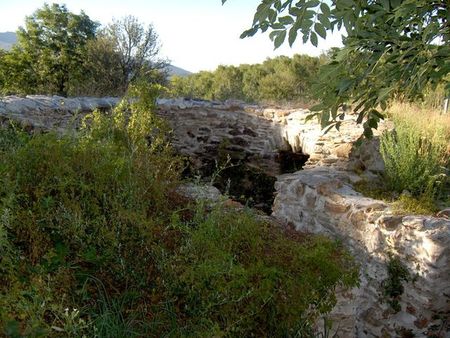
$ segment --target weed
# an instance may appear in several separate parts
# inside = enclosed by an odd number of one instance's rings
[[[398,257],[393,257],[391,254],[387,265],[388,278],[383,282],[384,294],[392,308],[395,312],[399,312],[401,309],[399,302],[404,291],[403,283],[411,280],[411,276],[407,268],[401,261]]]
[[[431,123],[432,119],[419,115],[409,116],[403,113],[396,113],[393,117],[396,128],[392,131],[385,131],[381,137],[381,151],[385,164],[385,172],[386,184],[391,191],[401,193],[406,190],[416,197],[421,196],[426,196],[432,199],[440,197],[445,187],[449,182],[448,171],[449,160],[448,143],[450,136],[448,129],[437,123]],[[437,117],[434,121],[440,121]]]

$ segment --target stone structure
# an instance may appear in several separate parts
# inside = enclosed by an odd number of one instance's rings
[[[369,145],[367,150],[363,147],[355,151],[351,145],[361,134],[362,130],[360,126],[356,125],[354,116],[348,115],[342,122],[341,131],[332,130],[324,135],[318,123],[314,120],[306,122],[309,110],[290,110],[263,108],[231,101],[223,103],[198,100],[172,99],[159,99],[158,104],[158,114],[167,120],[173,129],[173,144],[182,153],[199,157],[215,156],[218,147],[222,146],[237,157],[253,162],[270,174],[274,175],[278,174],[276,161],[280,150],[309,155],[307,166],[318,166],[353,167],[375,171],[382,170],[382,161],[371,154],[378,154]],[[108,110],[119,102],[119,98],[92,98],[88,97],[68,98],[53,96],[30,95],[25,97],[11,96],[0,99],[0,122],[12,119],[19,122],[27,128],[42,130],[56,130],[61,131],[70,127],[76,127],[82,116],[95,109]]]
[[[275,200],[272,215],[281,220],[292,223],[300,231],[325,234],[343,241],[354,254],[361,267],[360,276],[360,287],[346,293],[339,293],[339,303],[330,315],[335,324],[334,328],[341,337],[390,337],[405,336],[424,337],[428,336],[443,337],[447,334],[450,305],[450,220],[444,217],[416,216],[399,216],[393,215],[388,205],[380,201],[365,197],[352,188],[352,184],[361,179],[358,175],[350,172],[336,170],[332,168],[316,167],[290,174],[279,176],[276,185],[277,196]],[[405,284],[405,291],[399,300],[401,310],[396,313],[388,303],[384,290],[388,278],[387,271],[389,255],[397,256],[408,269],[414,281]]]
[[[450,212],[442,212],[439,217],[411,216],[393,216],[388,204],[367,198],[354,191],[351,185],[361,179],[352,169],[369,176],[383,171],[383,163],[379,155],[376,139],[356,149],[353,144],[363,131],[356,125],[354,116],[347,114],[339,131],[333,130],[324,135],[316,120],[305,121],[308,111],[263,108],[232,102],[211,102],[196,100],[159,100],[158,114],[167,119],[173,129],[173,144],[180,152],[198,159],[215,157],[221,148],[273,175],[278,175],[277,164],[280,150],[309,155],[305,170],[277,176],[276,195],[272,214],[280,221],[294,224],[298,230],[325,234],[342,240],[351,250],[361,265],[361,286],[349,292],[338,294],[338,304],[331,315],[335,322],[334,328],[341,337],[356,337],[433,336],[440,337],[448,336],[450,283],[450,221],[447,216]],[[30,96],[24,97],[7,97],[0,100],[0,124],[11,119],[18,121],[27,128],[63,130],[78,123],[80,117],[96,108],[105,110],[117,104],[118,98],[85,98],[67,99],[59,97]],[[412,274],[417,276],[414,282],[407,283],[400,301],[400,311],[395,313],[382,295],[387,273],[388,252],[399,257]],[[183,187],[185,194],[197,193],[196,187]],[[390,126],[382,123],[381,129]]]

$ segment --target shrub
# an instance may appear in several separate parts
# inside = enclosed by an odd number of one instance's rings
[[[312,327],[318,318],[331,310],[335,304],[335,286],[342,285],[348,287],[354,285],[357,279],[357,272],[350,256],[342,251],[340,245],[324,238],[301,235],[292,230],[286,233],[282,229],[256,219],[252,212],[225,212],[219,208],[195,221],[195,227],[189,226],[181,227],[186,234],[182,244],[164,264],[164,274],[167,278],[166,287],[173,300],[173,311],[184,314],[180,317],[186,319],[181,327],[190,327],[194,336],[212,335],[227,336],[294,336],[305,333],[306,329]],[[204,332],[205,328],[213,328],[214,332]],[[183,331],[178,331],[177,336],[183,336]]]
[[[422,128],[427,117],[416,115],[408,117],[404,115],[394,116],[395,130],[384,132],[381,138],[381,151],[385,164],[385,172],[386,184],[390,190],[400,193],[404,190],[407,190],[415,196],[425,195],[431,197],[438,197],[447,182],[448,178],[445,167],[448,166],[449,157],[446,149],[447,145],[446,136],[440,132],[437,125],[435,129],[431,128]]]

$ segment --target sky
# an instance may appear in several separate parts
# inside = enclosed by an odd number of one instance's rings
[[[242,32],[250,27],[255,9],[262,0],[228,0],[222,7],[221,0],[70,0],[61,1],[54,0],[46,3],[58,3],[65,4],[70,11],[78,13],[82,10],[93,20],[106,24],[114,18],[118,19],[126,15],[132,15],[138,18],[143,24],[152,24],[158,34],[162,45],[161,56],[169,59],[173,65],[180,67],[192,72],[203,70],[213,70],[219,65],[236,65],[263,62],[266,58],[280,55],[307,54],[316,56],[332,47],[342,45],[340,33],[336,33],[325,40],[320,40],[318,48],[309,44],[303,45],[300,37],[291,49],[287,43],[275,51],[273,45],[267,34],[259,33],[253,37],[244,39],[238,38]],[[30,15],[46,2],[39,0],[0,0],[0,32],[15,31],[19,26],[23,25],[25,16]]]

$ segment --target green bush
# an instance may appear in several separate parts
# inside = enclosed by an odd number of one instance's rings
[[[95,112],[84,120],[84,125],[79,132],[64,135],[46,134],[27,136],[12,130],[0,130],[0,333],[14,337],[28,336],[109,337],[170,336],[229,336],[306,334],[315,318],[329,311],[334,303],[334,288],[340,285],[349,286],[356,284],[356,270],[351,258],[339,245],[323,238],[301,236],[295,232],[289,233],[258,220],[251,213],[218,209],[209,213],[175,193],[181,161],[173,153],[167,140],[167,127],[153,114],[155,93],[153,87],[141,86],[131,91],[132,100],[125,99],[110,115]]]
[[[194,336],[202,336],[206,327],[211,329],[206,336],[261,336],[284,337],[303,335],[314,325],[315,321],[332,309],[336,301],[334,292],[337,285],[350,286],[354,285],[357,279],[356,269],[351,259],[338,244],[325,238],[300,235],[293,230],[286,232],[272,225],[256,220],[255,215],[249,212],[225,212],[220,208],[195,220],[195,227],[185,226],[181,228],[186,234],[183,243],[165,263],[164,274],[167,278],[166,287],[174,300],[173,311],[179,311],[188,318],[182,327],[190,327]],[[183,330],[179,330],[175,336],[184,336]]]
[[[400,193],[406,190],[415,196],[421,196],[438,197],[448,179],[445,167],[448,163],[448,154],[446,154],[446,148],[445,139],[438,134],[425,133],[417,124],[403,118],[394,119],[395,127],[394,131],[385,131],[381,137],[381,151],[385,164],[385,172],[386,184],[390,190]]]

